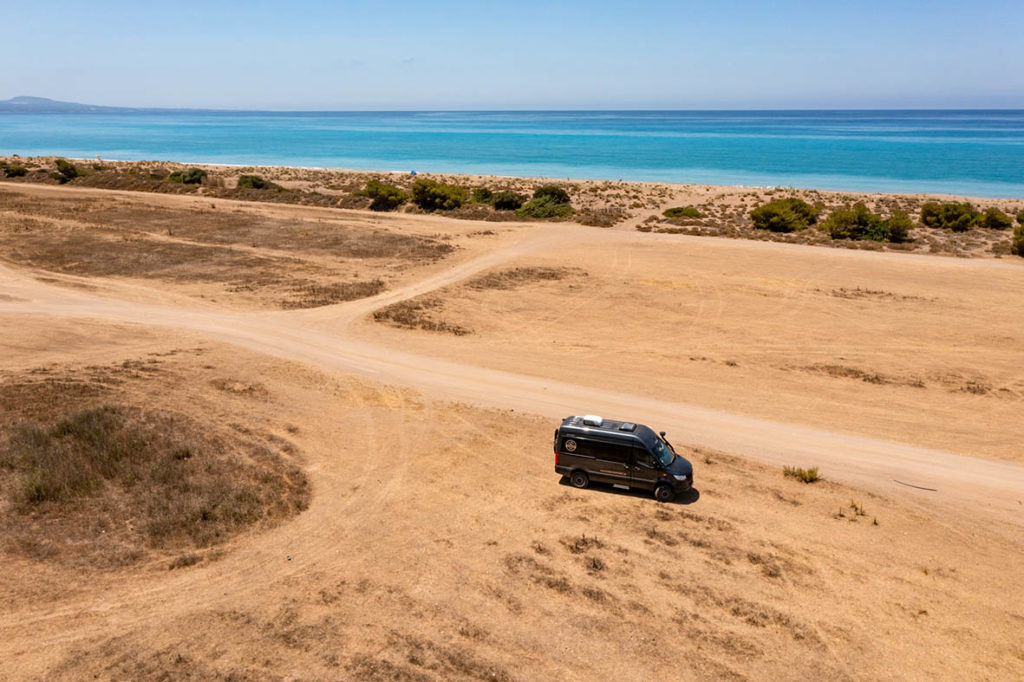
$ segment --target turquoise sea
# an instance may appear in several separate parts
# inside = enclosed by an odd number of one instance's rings
[[[699,111],[445,112],[146,112],[106,114],[0,114],[0,154],[56,155],[124,160],[154,159],[193,162],[601,179],[895,192],[941,192],[978,196],[1024,198],[1024,111]]]

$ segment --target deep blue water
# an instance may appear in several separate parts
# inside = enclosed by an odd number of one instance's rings
[[[83,114],[0,114],[0,154],[51,155],[129,160],[150,159],[197,162],[553,177],[734,185],[786,186],[827,189],[902,192],[945,192],[964,195],[1024,198],[1024,111],[943,111],[925,111],[513,112],[227,112]]]

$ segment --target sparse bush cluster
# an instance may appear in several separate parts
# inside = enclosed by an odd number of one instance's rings
[[[1024,211],[1018,216],[1019,225],[1015,229],[1013,234],[1011,246],[1011,252],[1016,255],[1024,257]]]
[[[983,212],[978,211],[970,202],[927,202],[921,206],[921,222],[926,226],[936,228],[949,229],[955,232],[964,232],[973,227],[982,227],[1001,230],[1010,229],[1013,225],[1013,219],[998,208],[992,207]]]
[[[453,210],[459,208],[466,202],[467,196],[465,189],[456,185],[445,184],[423,178],[415,180],[412,186],[412,198],[414,203],[421,208],[428,211],[443,210]]]
[[[805,229],[816,223],[820,208],[812,206],[799,198],[792,197],[774,200],[754,209],[749,213],[755,228],[768,230],[774,232],[791,232]]]
[[[284,188],[257,175],[245,174],[239,176],[237,186],[238,189],[247,189],[258,190],[271,189],[279,191],[283,191]]]
[[[81,175],[80,171],[74,164],[63,158],[59,158],[54,162],[57,170],[54,176],[62,185]]]
[[[370,209],[376,211],[389,211],[394,210],[400,206],[408,200],[408,195],[395,186],[375,179],[368,181],[366,188],[361,193],[362,195],[372,199]]]
[[[496,210],[513,211],[517,210],[522,207],[526,200],[524,196],[516,192],[509,190],[501,191],[494,194],[492,204]]]
[[[834,210],[820,226],[834,239],[869,240],[899,243],[907,240],[913,224],[905,212],[898,211],[886,220],[879,214],[869,211],[863,203],[857,203],[853,207]]]
[[[5,177],[9,178],[22,177],[27,175],[27,169],[21,165],[15,164],[9,164],[5,162],[0,162],[0,168],[3,172]]]
[[[789,466],[784,466],[783,471],[785,477],[793,478],[804,483],[813,483],[820,480],[819,471],[817,467],[812,467],[807,469]]]
[[[517,216],[524,218],[544,219],[566,217],[571,216],[575,211],[571,205],[569,196],[566,190],[555,185],[545,185],[536,189],[531,200],[522,205],[517,211]]]
[[[204,182],[208,175],[207,171],[199,168],[190,168],[184,171],[174,171],[169,174],[167,180],[171,182],[186,184],[200,184]]]
[[[678,207],[670,208],[664,211],[663,215],[668,218],[679,219],[679,218],[698,219],[702,217],[701,211],[693,207],[688,206],[686,207]]]
[[[441,308],[443,304],[440,299],[433,297],[420,297],[398,302],[377,310],[372,314],[375,321],[389,324],[393,326],[409,329],[418,329],[428,331],[449,333],[458,336],[470,334],[471,330],[456,324],[434,319],[432,312]]]

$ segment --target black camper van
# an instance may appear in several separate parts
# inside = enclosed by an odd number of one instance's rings
[[[663,502],[670,501],[675,495],[689,491],[693,484],[692,464],[687,460],[676,454],[662,432],[658,433],[646,426],[632,422],[609,420],[593,415],[566,417],[554,434],[555,471],[568,478],[571,484],[578,488],[585,488],[592,482],[608,483],[618,487],[652,490],[656,499]]]

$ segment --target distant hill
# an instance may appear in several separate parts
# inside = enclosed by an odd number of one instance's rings
[[[28,96],[19,96],[6,100],[0,100],[0,113],[116,113],[174,111],[197,111],[186,109],[159,109],[103,106],[53,100],[47,98]]]

